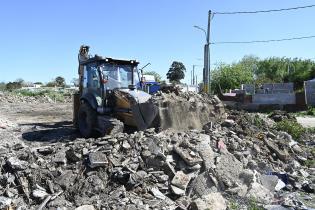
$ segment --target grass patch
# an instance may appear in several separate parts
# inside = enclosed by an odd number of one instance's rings
[[[65,96],[66,96],[70,93],[65,93],[60,91],[48,90],[49,89],[32,90],[28,90],[24,89],[26,90],[18,90],[14,91],[14,95],[15,94],[27,97],[48,97],[54,101],[61,102],[62,102],[65,100]]]
[[[315,107],[309,106],[308,107],[306,111],[301,111],[296,113],[295,115],[298,116],[315,116]]]
[[[256,200],[254,199],[250,199],[249,203],[248,210],[264,210],[264,208],[257,204]]]
[[[257,113],[255,116],[254,114],[253,123],[253,124],[259,128],[264,127],[264,121]]]
[[[284,121],[277,122],[275,125],[275,129],[279,131],[283,131],[289,133],[295,140],[299,140],[302,134],[306,132],[306,129],[302,127],[299,123],[293,120],[282,120]]]
[[[315,166],[315,160],[306,160],[304,164],[306,164],[304,165],[310,168],[314,168]]]

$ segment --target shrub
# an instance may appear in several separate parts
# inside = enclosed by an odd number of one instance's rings
[[[290,134],[295,140],[299,140],[302,134],[306,132],[306,129],[302,127],[299,123],[293,120],[282,120],[284,121],[277,122],[275,126],[276,131],[277,130],[286,132]]]

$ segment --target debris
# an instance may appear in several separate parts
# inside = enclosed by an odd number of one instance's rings
[[[7,162],[10,167],[14,170],[24,170],[28,167],[28,163],[26,161],[20,160],[16,157],[11,157],[7,159]]]
[[[11,205],[12,201],[12,200],[13,199],[9,198],[3,196],[0,196],[0,209],[6,209]]]
[[[192,112],[174,129],[151,129],[126,133],[117,133],[100,138],[82,139],[72,130],[70,136],[59,136],[60,129],[53,129],[38,125],[34,126],[17,125],[11,126],[9,121],[5,120],[6,129],[0,129],[0,163],[2,167],[0,178],[0,189],[1,193],[0,204],[8,208],[12,206],[22,209],[119,209],[223,209],[235,198],[239,199],[240,209],[246,209],[246,200],[253,198],[260,204],[281,204],[301,209],[310,203],[314,203],[314,177],[315,171],[309,164],[313,158],[312,141],[308,137],[296,143],[289,134],[275,130],[269,125],[272,120],[262,114],[249,113],[242,111],[228,110],[226,115],[220,101],[215,98],[188,93],[168,94],[158,93],[154,100],[161,98],[165,108],[171,108],[160,116],[166,117],[173,105],[183,103],[181,112]],[[195,126],[193,116],[208,115],[201,120],[206,124]],[[25,132],[32,132],[29,142],[19,136],[25,137]],[[267,209],[282,208],[278,205],[269,205]],[[174,112],[169,121],[176,124]],[[37,138],[42,131],[44,138]],[[1,124],[4,119],[1,114]],[[51,142],[50,136],[55,136]],[[62,129],[68,130],[65,125]],[[203,130],[193,129],[198,127]],[[193,121],[186,125],[187,121]],[[188,106],[192,109],[187,111]]]
[[[220,193],[212,193],[202,196],[202,198],[199,198],[193,201],[193,202],[191,205],[191,210],[206,210],[210,209],[221,210],[226,210],[227,207],[226,202],[226,201]]]
[[[190,176],[185,174],[181,171],[178,171],[173,178],[171,182],[171,184],[185,191],[186,191],[186,189],[191,178]]]
[[[155,197],[160,199],[165,200],[166,198],[166,196],[161,193],[158,188],[154,187],[152,188],[150,189],[152,190],[150,190]]]
[[[82,206],[78,207],[74,210],[95,210],[95,208],[91,205],[84,205]]]
[[[93,153],[89,153],[89,165],[91,168],[100,167],[106,166],[108,163],[108,161],[105,154],[100,152],[91,152]]]

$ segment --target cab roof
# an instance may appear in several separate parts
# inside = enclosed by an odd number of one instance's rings
[[[135,66],[139,64],[139,62],[135,60],[131,60],[117,59],[112,58],[108,57],[104,57],[96,55],[95,56],[90,58],[85,61],[80,62],[80,64],[87,64],[97,62],[102,63],[119,64],[125,65],[128,64],[135,65]]]

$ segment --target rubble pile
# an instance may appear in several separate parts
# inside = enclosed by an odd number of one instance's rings
[[[65,139],[52,143],[16,142],[0,145],[0,154],[1,169],[0,178],[0,209],[12,208],[21,209],[102,209],[106,210],[161,209],[191,210],[258,209],[252,206],[262,206],[266,209],[307,209],[314,208],[315,170],[314,165],[308,165],[309,161],[314,160],[314,145],[295,140],[289,134],[271,129],[275,120],[259,114],[231,111],[226,114],[220,101],[215,98],[208,98],[190,94],[175,95],[171,94],[155,96],[161,98],[165,107],[172,107],[168,104],[177,103],[190,104],[202,107],[199,103],[210,103],[210,118],[201,129],[168,129],[160,131],[150,129],[129,134],[123,133],[97,138],[69,140]],[[314,143],[315,135],[309,137]],[[211,111],[217,115],[222,116],[211,116]],[[10,127],[4,130],[10,132]]]

